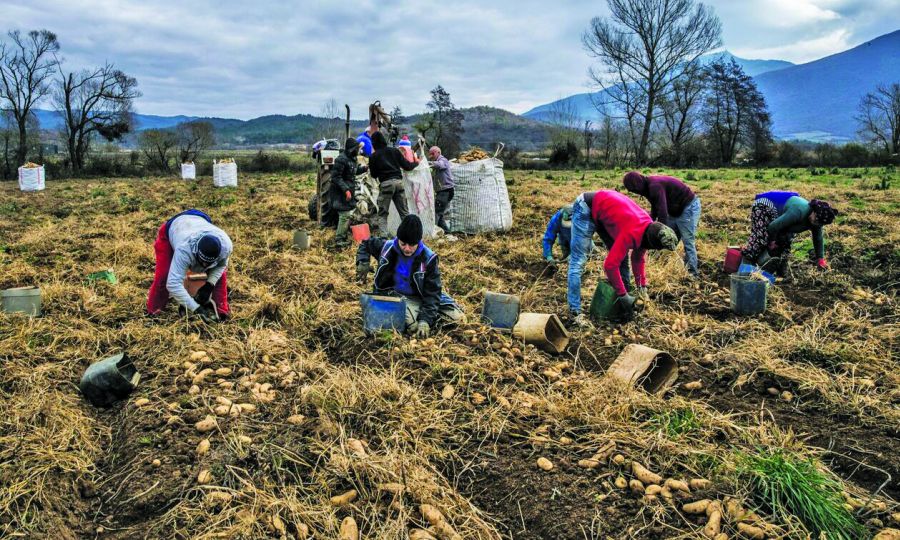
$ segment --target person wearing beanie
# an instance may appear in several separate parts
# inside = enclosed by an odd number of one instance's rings
[[[570,251],[572,219],[573,205],[566,205],[555,213],[552,217],[549,222],[542,240],[543,250],[543,257],[545,261],[552,263],[556,262],[553,256],[552,250],[554,243],[558,243],[562,252],[562,262],[569,258]]]
[[[465,320],[465,315],[455,301],[443,292],[437,255],[422,242],[423,226],[418,216],[410,214],[402,219],[394,239],[371,238],[361,243],[357,252],[357,278],[361,281],[366,279],[369,271],[371,257],[378,258],[378,266],[375,272],[373,292],[379,295],[400,295],[405,298],[407,307],[406,316],[407,331],[419,338],[427,338],[439,318],[452,323],[457,323]]]
[[[787,280],[791,278],[789,263],[792,242],[796,234],[809,230],[812,234],[816,265],[821,270],[826,270],[828,266],[825,257],[824,226],[832,223],[839,212],[826,202],[815,199],[808,201],[795,192],[781,191],[770,191],[755,195],[750,214],[750,237],[741,251],[745,263],[754,264],[774,270]]]
[[[449,160],[441,154],[441,149],[437,146],[432,146],[429,150],[429,154],[430,166],[434,172],[435,206],[435,211],[436,223],[440,228],[446,232],[450,232],[449,227],[445,220],[445,215],[454,196],[455,192],[455,184]]]
[[[405,159],[409,161],[414,163],[418,163],[419,161],[418,157],[415,154],[412,149],[412,144],[409,139],[408,135],[403,135],[397,144],[398,148]]]
[[[160,226],[154,246],[156,261],[154,279],[148,293],[147,314],[157,315],[165,308],[170,295],[190,313],[207,322],[215,320],[219,317],[227,317],[230,313],[227,296],[226,272],[228,260],[233,250],[232,241],[226,233],[212,224],[211,218],[201,210],[190,209],[171,218]],[[206,281],[193,298],[183,283],[189,273],[206,273]],[[214,301],[215,307],[211,305],[210,300]]]
[[[629,294],[630,280],[628,257],[629,253],[637,287],[637,296],[645,297],[647,293],[647,281],[645,273],[645,254],[648,249],[658,249],[674,250],[677,244],[677,236],[671,228],[659,222],[653,222],[649,215],[627,196],[612,190],[602,190],[580,194],[573,205],[567,299],[570,312],[578,326],[590,326],[590,322],[581,312],[581,278],[590,250],[594,232],[599,233],[609,252],[602,266],[610,283],[618,297],[617,301],[626,312],[633,311],[636,298]]]
[[[690,275],[694,277],[699,276],[696,242],[696,231],[699,223],[701,212],[700,198],[681,180],[670,176],[656,175],[646,176],[637,171],[630,171],[623,176],[623,184],[630,192],[643,196],[649,200],[651,207],[650,217],[654,220],[669,226],[684,244],[684,263]]]
[[[417,164],[409,161],[403,156],[398,148],[389,146],[383,134],[379,131],[375,131],[372,135],[372,139],[374,151],[369,162],[370,173],[379,182],[378,209],[378,228],[382,235],[387,229],[387,223],[391,201],[393,202],[401,219],[409,214],[403,182],[402,171],[411,171],[416,168]]]
[[[356,175],[366,172],[366,167],[358,164],[357,161],[360,145],[354,138],[348,138],[345,142],[344,150],[335,160],[331,173],[331,181],[328,194],[330,207],[338,213],[338,222],[335,237],[335,242],[338,247],[345,247],[349,245],[348,234],[351,217],[357,205],[356,195]]]

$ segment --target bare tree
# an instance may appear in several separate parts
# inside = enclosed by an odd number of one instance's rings
[[[656,116],[659,100],[671,91],[672,85],[699,56],[721,45],[721,23],[710,8],[690,0],[607,0],[611,13],[610,19],[595,17],[583,37],[583,43],[590,55],[598,59],[604,67],[601,71],[591,69],[590,75],[593,81],[604,90],[618,87],[617,93],[604,92],[616,103],[633,108],[633,116],[639,120],[640,135],[637,140],[636,161],[645,163],[651,127]]]
[[[567,99],[561,99],[551,104],[546,120],[550,125],[549,133],[552,145],[564,145],[568,143],[577,144],[581,138],[581,128],[583,120],[580,115],[578,109],[572,101]]]
[[[152,129],[141,132],[138,141],[140,149],[146,157],[149,168],[167,173],[171,172],[171,168],[170,164],[173,152],[179,143],[176,134],[168,130]]]
[[[322,104],[319,115],[323,118],[317,126],[314,132],[316,140],[329,139],[337,139],[343,143],[344,121],[341,117],[344,109],[340,106],[335,98],[331,98]]]
[[[137,88],[137,81],[109,63],[93,70],[66,73],[60,68],[60,78],[54,92],[54,103],[64,120],[63,130],[66,142],[66,146],[73,174],[78,174],[84,169],[86,157],[95,134],[99,135],[108,141],[120,140],[123,136],[131,131],[133,125],[132,112],[133,101],[141,95]]]
[[[201,154],[211,148],[215,143],[215,131],[212,123],[205,121],[182,122],[176,126],[176,134],[179,159],[181,163],[197,160]]]
[[[663,99],[660,104],[667,142],[670,148],[674,164],[683,166],[685,158],[684,148],[694,137],[697,120],[696,112],[702,100],[702,95],[705,89],[705,81],[704,72],[696,61],[691,68],[687,70],[683,76],[673,82],[671,93]]]
[[[900,83],[893,83],[889,85],[879,85],[874,92],[867,93],[861,100],[857,117],[859,124],[859,134],[865,139],[871,143],[882,147],[886,153],[893,155],[900,153]]]
[[[55,56],[60,47],[56,35],[48,30],[33,30],[23,36],[19,31],[12,31],[7,34],[12,42],[0,44],[0,96],[6,103],[6,107],[12,114],[18,129],[18,139],[15,157],[18,164],[24,163],[28,152],[27,124],[33,109],[50,91],[49,80],[58,62]]]

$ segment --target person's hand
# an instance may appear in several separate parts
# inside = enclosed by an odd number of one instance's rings
[[[210,323],[217,322],[217,319],[214,310],[201,305],[195,311],[194,309],[193,315],[201,320],[205,323]]]
[[[359,263],[356,268],[356,277],[357,281],[364,282],[366,281],[369,271],[369,265],[364,263]]]
[[[423,321],[419,321],[415,328],[415,337],[419,339],[425,339],[429,337],[430,333],[430,326],[427,322]]]
[[[627,311],[632,311],[636,302],[636,298],[627,293],[621,295],[617,298],[616,303]]]
[[[347,201],[350,201],[352,197],[352,195],[350,191],[349,190],[345,192],[345,196]]]
[[[206,306],[209,302],[213,291],[214,291],[214,286],[207,282],[198,290],[194,298],[196,302],[202,306]]]
[[[767,247],[769,251],[775,251],[778,249],[778,245],[777,241],[773,240],[769,242]]]
[[[635,296],[639,299],[645,300],[649,298],[648,288],[645,286],[639,286],[635,288]]]
[[[818,269],[824,271],[828,269],[829,267],[827,261],[823,258],[819,258],[816,264]]]

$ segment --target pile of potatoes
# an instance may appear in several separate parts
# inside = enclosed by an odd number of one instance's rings
[[[848,293],[848,297],[853,301],[871,302],[877,305],[882,305],[886,302],[883,296],[874,294],[867,290],[858,287],[851,289]]]

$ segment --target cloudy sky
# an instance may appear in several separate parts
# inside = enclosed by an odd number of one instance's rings
[[[453,1],[409,0],[383,1],[176,0],[0,0],[0,28],[25,30],[46,28],[58,33],[66,68],[73,70],[110,62],[137,78],[144,95],[135,106],[143,114],[215,116],[247,119],[266,114],[318,114],[329,97],[351,105],[355,117],[363,117],[366,105],[376,97],[389,107],[399,104],[407,113],[422,111],[430,89],[441,83],[460,107],[488,104],[521,113],[537,105],[589,89],[587,71],[592,62],[581,46],[581,35],[592,17],[607,14],[605,0],[573,0],[554,3],[534,0]],[[836,53],[900,28],[900,0],[709,0],[722,22],[725,47],[743,58],[776,58],[802,63]]]

